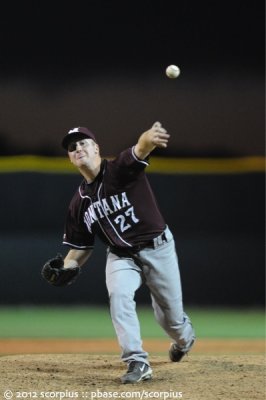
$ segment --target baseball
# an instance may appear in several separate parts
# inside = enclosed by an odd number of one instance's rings
[[[167,77],[172,78],[170,79],[174,79],[177,78],[180,74],[180,70],[178,66],[174,65],[169,65],[166,69],[166,73]]]

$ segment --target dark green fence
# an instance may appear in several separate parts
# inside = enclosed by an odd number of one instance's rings
[[[252,173],[207,174],[150,174],[149,178],[165,218],[175,236],[183,284],[184,299],[186,304],[195,305],[263,305],[264,301],[264,173]],[[44,262],[59,251],[64,252],[68,251],[61,244],[65,214],[71,197],[81,178],[75,174],[23,173],[1,173],[0,178],[2,191],[1,198],[0,220],[1,264],[0,299],[1,304],[104,303],[108,301],[105,285],[105,247],[97,241],[94,253],[76,284],[66,289],[50,287],[41,279],[40,270]],[[144,286],[137,294],[139,301],[144,303],[149,301],[149,294]]]

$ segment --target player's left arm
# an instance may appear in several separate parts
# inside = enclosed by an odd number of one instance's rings
[[[156,147],[165,148],[167,147],[169,138],[170,136],[160,122],[155,122],[151,128],[143,133],[139,138],[137,143],[134,148],[134,152],[137,157],[141,160],[143,160],[149,156],[149,155]]]
[[[88,259],[92,253],[92,250],[90,249],[70,249],[65,258],[64,259],[64,267],[65,269],[70,268],[80,267],[85,264]]]

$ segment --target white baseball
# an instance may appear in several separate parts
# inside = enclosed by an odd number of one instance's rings
[[[178,66],[174,65],[169,65],[166,69],[166,73],[167,77],[172,78],[170,79],[174,79],[177,78],[180,74],[180,70]]]

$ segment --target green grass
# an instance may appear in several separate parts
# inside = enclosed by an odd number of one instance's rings
[[[0,338],[115,338],[115,333],[112,325],[108,307],[87,307],[4,307],[0,308]],[[194,308],[186,310],[192,320],[198,338],[249,338],[253,339],[265,337],[265,317],[264,310],[260,309],[244,309],[238,310],[232,309],[206,309],[202,308],[196,309]],[[143,338],[166,338],[166,335],[155,320],[152,311],[150,307],[138,307],[138,311]]]

